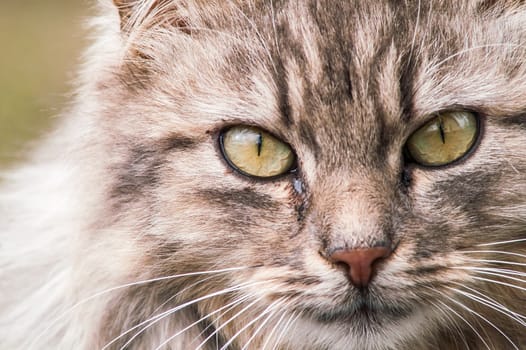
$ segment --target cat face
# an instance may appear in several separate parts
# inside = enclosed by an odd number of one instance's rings
[[[128,295],[127,306],[119,304],[108,312],[128,321],[117,324],[108,320],[108,340],[151,316],[154,310],[192,303],[169,317],[198,321],[212,340],[234,348],[371,349],[403,348],[412,344],[433,348],[446,342],[452,350],[464,342],[469,348],[525,346],[524,329],[524,276],[526,205],[526,132],[525,7],[516,3],[482,1],[399,4],[392,2],[299,2],[141,2],[120,4],[123,60],[112,64],[97,86],[97,127],[103,130],[92,142],[109,156],[108,167],[113,175],[107,186],[104,226],[125,227],[135,258],[129,269],[136,276],[155,277],[199,273],[139,287]],[[237,129],[255,131],[261,149],[270,137],[288,149],[295,160],[268,178],[242,171],[222,144],[227,133]],[[428,124],[453,115],[471,118],[471,138],[459,153],[435,164],[415,157],[408,142]],[[177,336],[156,341],[179,344]],[[430,157],[437,157],[437,147],[429,146]],[[435,138],[445,131],[437,124]],[[206,336],[192,345],[206,344]]]

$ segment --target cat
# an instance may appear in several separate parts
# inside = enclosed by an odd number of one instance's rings
[[[0,349],[296,349],[313,350],[336,349],[395,350],[414,349],[526,349],[526,2],[491,0],[398,1],[386,0],[99,0],[92,28],[93,41],[79,74],[76,97],[51,135],[33,152],[27,164],[4,172],[0,200]]]

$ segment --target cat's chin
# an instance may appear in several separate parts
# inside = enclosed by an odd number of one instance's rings
[[[298,337],[291,337],[296,340],[289,348],[315,349],[322,348],[328,348],[336,350],[353,349],[373,350],[383,349],[390,350],[402,348],[401,344],[405,344],[408,340],[420,337],[427,331],[422,325],[426,324],[426,320],[432,323],[434,318],[432,314],[428,314],[425,307],[375,303],[362,300],[348,304],[336,306],[328,310],[315,309],[303,310],[303,317],[299,320],[298,325],[292,332],[298,332]]]
[[[360,300],[350,305],[336,307],[328,311],[326,310],[319,310],[313,314],[318,322],[323,323],[347,323],[355,325],[357,324],[374,326],[375,325],[385,325],[386,323],[399,321],[400,319],[409,318],[415,310],[406,306],[369,303],[367,303]]]
[[[410,318],[415,311],[414,307],[406,305],[396,304],[375,300],[368,297],[360,296],[354,298],[349,302],[342,305],[338,305],[328,309],[310,310],[316,321],[324,324],[331,323],[342,323],[352,325],[359,325],[362,327],[369,327],[373,329],[376,326],[385,326],[390,323],[397,322],[403,319]]]

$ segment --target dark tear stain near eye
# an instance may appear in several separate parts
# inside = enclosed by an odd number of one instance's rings
[[[306,207],[305,203],[301,203],[295,207],[295,209],[297,213],[297,221],[299,222],[303,222],[305,219],[305,211]]]
[[[231,189],[211,188],[199,190],[195,192],[195,195],[206,200],[211,203],[215,203],[226,209],[239,208],[250,208],[260,210],[269,210],[276,209],[277,205],[270,195],[259,193],[251,188],[247,187],[242,189]]]
[[[292,180],[292,190],[293,188],[292,197],[293,195],[295,205],[294,208],[299,226],[295,231],[290,237],[292,238],[300,234],[303,230],[305,226],[305,220],[307,216],[307,211],[309,204],[308,194],[309,192],[305,183],[305,180],[301,176],[301,172],[296,174],[297,177]]]
[[[404,194],[407,194],[412,182],[412,171],[406,167],[404,166],[403,170],[402,171],[401,178],[402,190]]]

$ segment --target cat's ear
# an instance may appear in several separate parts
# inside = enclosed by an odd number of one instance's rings
[[[148,28],[161,25],[166,26],[168,25],[179,28],[182,32],[190,32],[187,18],[181,14],[175,0],[113,0],[114,5],[117,7],[120,17],[121,25],[121,30],[125,32],[129,32],[138,27],[144,28]]]

